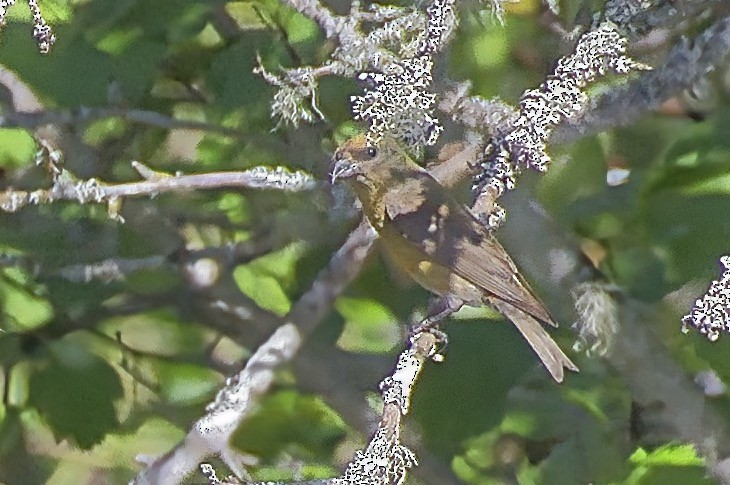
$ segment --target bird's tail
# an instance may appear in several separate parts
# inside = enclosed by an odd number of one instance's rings
[[[578,372],[577,366],[567,357],[540,323],[533,317],[509,303],[491,296],[488,301],[514,324],[541,360],[554,379],[559,383],[563,381],[564,373],[563,368]]]

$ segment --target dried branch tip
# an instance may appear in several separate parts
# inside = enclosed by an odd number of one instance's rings
[[[614,288],[604,283],[594,282],[587,282],[577,285],[571,292],[578,318],[572,326],[578,333],[578,339],[572,347],[577,352],[584,352],[588,355],[594,354],[605,356],[610,350],[615,336],[619,331],[619,323],[616,304],[609,292]]]

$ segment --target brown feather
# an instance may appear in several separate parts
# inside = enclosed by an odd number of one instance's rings
[[[554,379],[558,382],[562,382],[564,377],[564,367],[574,371],[578,371],[577,367],[563,352],[539,322],[526,313],[506,302],[493,297],[489,301],[506,317],[514,324],[543,363]]]
[[[342,144],[335,157],[338,170],[332,173],[345,174],[361,202],[366,215],[381,237],[383,246],[392,260],[425,288],[441,296],[457,299],[467,304],[478,305],[488,302],[512,321],[542,361],[556,381],[563,381],[563,367],[573,370],[577,369],[537,320],[555,325],[548,312],[521,277],[515,264],[502,246],[468,209],[457,201],[426,171],[418,165],[392,140],[385,139],[373,150],[362,135]]]
[[[397,191],[388,191],[384,197],[386,220],[385,225],[390,226],[394,231],[431,260],[448,268],[473,284],[551,325],[555,325],[545,307],[520,280],[516,266],[503,247],[466,208],[448,194],[426,171],[419,168],[411,174],[408,185],[418,185],[419,193],[427,193],[429,197],[414,197],[412,188],[407,186]],[[404,192],[410,195],[404,197]]]

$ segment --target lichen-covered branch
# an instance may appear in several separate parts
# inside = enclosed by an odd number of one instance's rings
[[[93,203],[108,205],[111,218],[119,217],[120,204],[124,198],[145,196],[150,197],[163,193],[230,187],[292,191],[311,190],[315,185],[315,181],[308,175],[301,171],[291,172],[282,167],[271,168],[262,166],[239,172],[215,172],[192,175],[170,175],[152,171],[138,162],[133,162],[134,167],[146,180],[135,182],[116,184],[108,184],[95,179],[81,180],[77,179],[65,169],[61,169],[54,177],[51,188],[28,191],[10,189],[0,193],[0,210],[7,212],[15,212],[29,205],[47,204],[59,201],[73,201],[80,204]]]
[[[272,386],[275,370],[290,362],[301,346],[303,341],[326,314],[334,300],[359,272],[375,240],[375,231],[364,221],[348,238],[344,244],[333,257],[327,267],[318,275],[309,291],[304,294],[284,319],[284,323],[253,354],[242,371],[228,380],[226,386],[219,391],[214,401],[206,407],[206,413],[192,426],[185,439],[169,452],[151,463],[132,483],[139,484],[177,484],[197,467],[205,457],[216,454],[226,461],[231,468],[240,474],[244,473],[235,453],[228,448],[228,440],[240,423],[251,413],[259,399]]]
[[[655,29],[671,29],[684,22],[693,21],[703,16],[703,14],[722,6],[725,0],[684,0],[678,1],[650,0],[608,0],[604,7],[603,14],[606,19],[617,25],[622,32],[633,37],[646,34]]]
[[[397,60],[397,55],[387,48],[393,43],[415,51],[416,43],[411,39],[419,32],[423,32],[424,19],[422,15],[412,8],[372,5],[369,12],[363,12],[357,3],[353,4],[350,14],[346,16],[337,16],[318,2],[310,0],[303,1],[289,1],[290,5],[320,24],[323,28],[328,39],[338,40],[339,46],[332,55],[330,60],[321,66],[306,66],[282,71],[279,76],[267,71],[261,64],[254,71],[259,74],[270,84],[278,88],[272,103],[272,116],[282,123],[297,127],[301,121],[311,122],[321,115],[317,107],[316,95],[318,87],[318,79],[323,76],[336,75],[351,77],[364,70],[373,62],[382,63],[389,63]],[[381,23],[381,27],[372,29],[368,34],[364,33],[361,24],[364,21]]]
[[[550,158],[546,150],[546,145],[552,131],[559,123],[575,118],[587,105],[588,97],[584,90],[589,83],[609,72],[624,74],[637,70],[645,70],[650,68],[625,56],[626,41],[611,24],[606,23],[595,30],[585,33],[578,41],[573,53],[560,59],[553,73],[536,89],[526,91],[521,97],[518,117],[505,126],[500,126],[489,142],[480,163],[482,171],[476,178],[474,189],[477,199],[485,197],[492,201],[515,187],[517,174],[528,167],[542,172],[547,170]],[[485,219],[490,227],[497,227],[504,221],[504,211],[496,207]],[[478,201],[476,205],[484,205]]]
[[[416,39],[415,53],[411,44],[401,45],[398,53],[398,59],[382,65],[373,60],[372,66],[377,72],[363,72],[357,78],[366,84],[365,95],[351,97],[353,115],[355,119],[367,122],[369,126],[368,138],[371,143],[376,143],[386,134],[401,140],[417,153],[425,146],[435,144],[443,128],[433,114],[436,96],[432,91],[433,56],[444,48],[456,27],[457,19],[453,8],[455,0],[434,0],[426,10],[425,29]]]
[[[400,355],[394,372],[383,380],[380,386],[384,407],[376,432],[364,451],[358,451],[353,461],[350,462],[343,476],[333,481],[334,485],[401,485],[405,480],[409,469],[417,465],[416,457],[410,449],[400,443],[402,420],[409,410],[413,387],[425,363],[433,356],[437,344],[435,336],[426,332],[414,336],[409,345]]]
[[[29,0],[27,2],[33,18],[33,28],[32,35],[38,45],[39,51],[43,54],[47,54],[50,50],[56,40],[55,35],[43,16],[37,0]],[[5,26],[7,22],[6,15],[9,8],[15,5],[16,0],[0,0],[0,29]]]
[[[442,94],[438,104],[439,109],[450,116],[455,121],[461,124],[466,128],[473,131],[481,131],[507,125],[515,121],[520,113],[514,108],[498,98],[486,99],[478,96],[468,97],[467,95],[472,83],[466,81],[461,83],[454,89]]]
[[[651,110],[660,106],[663,102],[689,88],[719,66],[727,57],[730,52],[730,15],[718,20],[693,39],[682,38],[671,49],[662,66],[644,74],[636,80],[610,90],[594,99],[578,119],[568,123],[563,122],[551,138],[554,143],[568,142],[605,129],[626,125],[636,120]]]
[[[372,5],[369,11],[361,11],[355,2],[348,17],[337,17],[319,3],[291,1],[291,5],[320,24],[328,38],[336,39],[339,45],[327,63],[318,67],[303,67],[287,70],[276,76],[260,66],[255,70],[270,84],[278,88],[272,103],[272,115],[282,123],[298,126],[300,121],[312,122],[322,115],[317,106],[317,80],[324,75],[356,76],[365,86],[365,95],[352,97],[352,107],[354,118],[370,124],[369,139],[375,142],[386,133],[401,139],[416,151],[435,143],[442,128],[432,113],[436,97],[431,89],[432,81],[433,55],[443,49],[457,25],[453,0],[434,0],[424,12],[412,8]],[[377,24],[365,33],[364,22]]]
[[[712,282],[706,293],[700,298],[696,300],[689,314],[682,319],[682,329],[684,333],[689,332],[690,328],[694,328],[711,341],[715,341],[719,339],[722,333],[730,333],[730,254],[720,257],[720,262],[724,269],[720,278]]]
[[[611,292],[619,289],[613,285],[596,281],[587,281],[574,286],[571,290],[571,295],[574,301],[577,318],[573,326],[577,333],[578,337],[573,347],[576,352],[584,352],[588,355],[605,356],[610,352],[614,339],[620,328],[617,311],[617,306]]]

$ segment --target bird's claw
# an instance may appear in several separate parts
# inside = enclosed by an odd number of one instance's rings
[[[433,336],[436,341],[429,356],[433,360],[439,362],[443,360],[443,352],[446,348],[448,344],[448,335],[438,328],[438,323],[434,322],[429,318],[427,318],[411,326],[409,333],[409,341],[414,342],[420,334],[427,333]]]

